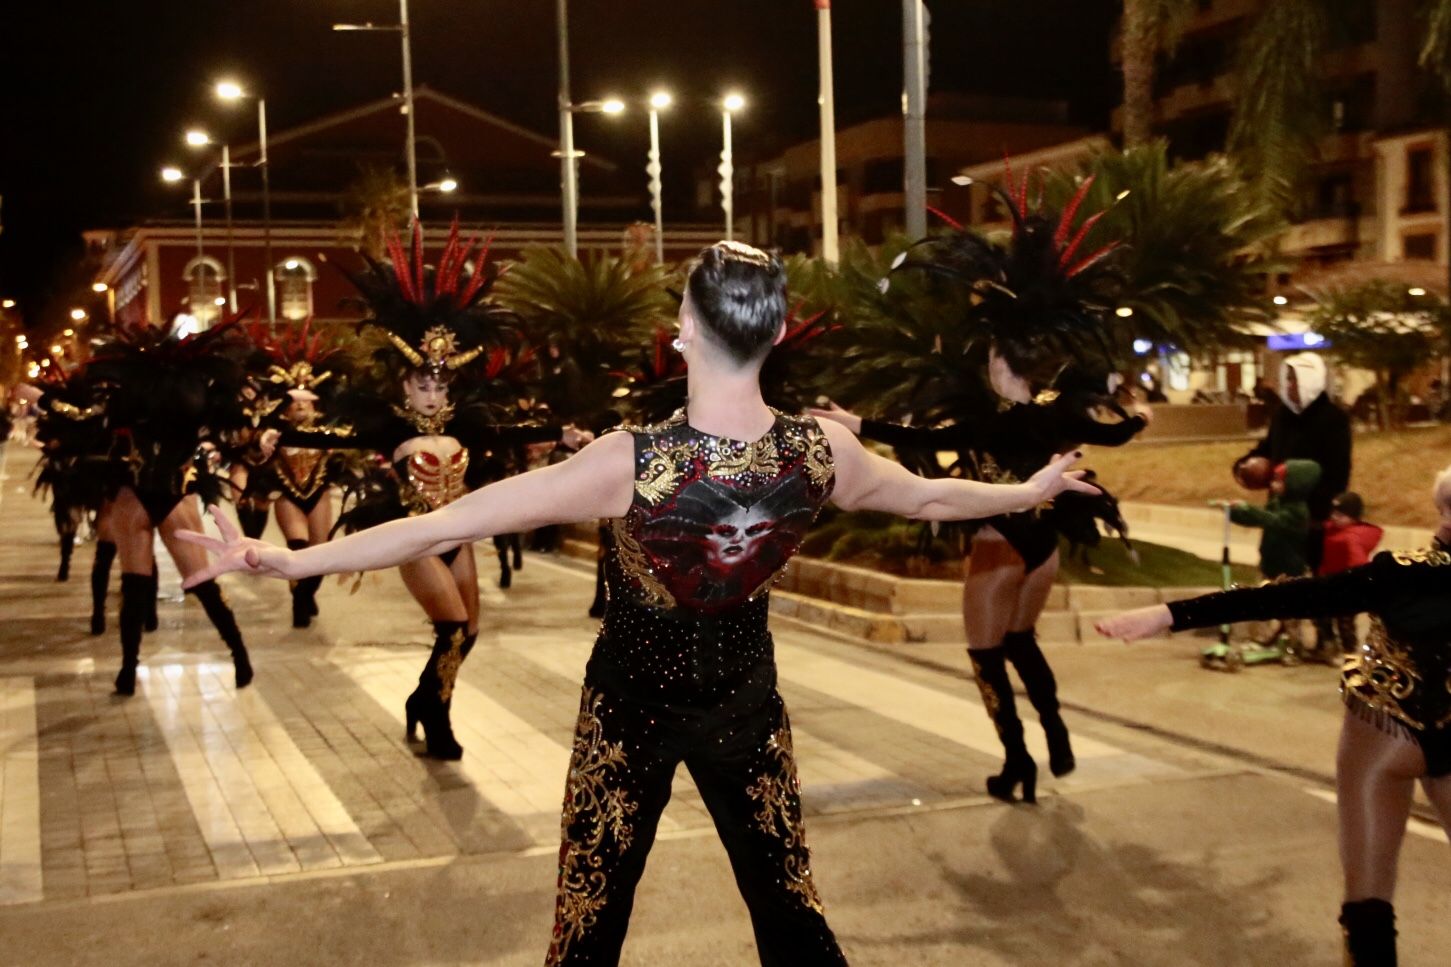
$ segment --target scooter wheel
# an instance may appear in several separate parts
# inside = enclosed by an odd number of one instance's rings
[[[1282,665],[1289,667],[1297,666],[1301,664],[1301,659],[1298,653],[1292,650],[1285,652],[1281,660]]]
[[[1226,657],[1224,664],[1224,668],[1231,673],[1239,673],[1245,668],[1245,660],[1243,654],[1236,650],[1232,650]]]

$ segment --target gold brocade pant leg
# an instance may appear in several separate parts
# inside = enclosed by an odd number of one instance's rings
[[[835,965],[847,963],[824,917],[823,907],[814,881],[805,834],[789,720],[782,699],[774,690],[755,707],[717,722],[698,736],[685,760],[730,859],[737,884],[750,912],[761,964],[771,967]]]
[[[636,888],[655,836],[658,820],[670,798],[673,774],[679,761],[679,732],[667,726],[659,709],[617,699],[586,683],[583,692],[563,802],[555,923],[546,965],[616,965],[628,926]]]

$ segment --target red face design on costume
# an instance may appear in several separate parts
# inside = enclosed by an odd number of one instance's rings
[[[715,567],[727,567],[745,562],[755,557],[762,546],[770,537],[777,524],[776,520],[766,519],[763,511],[755,507],[738,509],[710,529],[706,537],[707,559]]]

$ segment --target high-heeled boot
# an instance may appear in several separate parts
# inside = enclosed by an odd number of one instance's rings
[[[95,636],[104,633],[106,626],[105,610],[110,575],[117,548],[114,542],[103,540],[97,540],[90,578],[92,609],[90,621],[90,633]]]
[[[1389,902],[1379,898],[1343,903],[1339,922],[1343,929],[1345,941],[1345,964],[1349,967],[1397,967],[1396,936],[1394,906]]]
[[[500,568],[500,574],[497,585],[502,589],[510,589],[512,582],[512,570],[507,546],[499,542],[496,537],[495,541],[496,553]]]
[[[512,565],[515,570],[521,570],[524,565],[522,554],[522,541],[520,535],[516,533],[509,536],[509,545],[511,549],[512,557]]]
[[[1027,751],[1022,723],[1017,713],[1015,698],[1007,672],[1005,649],[1000,647],[989,649],[969,649],[969,655],[982,699],[1005,750],[1005,761],[1000,774],[988,778],[986,785],[990,795],[1007,802],[1016,802],[1014,790],[1020,783],[1023,787],[1022,800],[1028,803],[1035,803],[1036,764]]]
[[[157,564],[153,558],[153,564],[148,578],[149,582],[144,620],[144,631],[149,632],[155,632],[159,626],[159,620],[157,608],[157,602],[159,594],[159,573]]]
[[[75,532],[71,531],[59,535],[60,562],[56,578],[57,582],[69,582],[70,565],[75,545]]]
[[[306,628],[310,626],[311,620],[316,613],[316,607],[312,595],[318,585],[313,579],[308,578],[289,582],[292,602],[292,628]],[[300,539],[290,539],[285,543],[290,550],[297,551],[309,547],[309,541]]]
[[[234,660],[235,684],[238,689],[245,687],[253,680],[254,675],[250,660],[234,615],[215,580],[208,580],[192,588],[187,592],[195,596],[231,653]]]
[[[1020,677],[1029,700],[1039,717],[1048,744],[1050,772],[1057,778],[1071,773],[1076,765],[1068,730],[1061,716],[1055,676],[1037,641],[1035,629],[1010,632],[1005,636],[1003,650]]]
[[[457,760],[462,757],[463,749],[452,733],[450,717],[451,699],[458,673],[465,654],[465,641],[471,646],[465,622],[437,621],[434,625],[435,639],[432,651],[419,679],[418,687],[408,697],[405,706],[407,740],[416,741],[416,724],[423,724],[427,756],[443,760]]]
[[[236,505],[236,511],[241,530],[244,536],[255,539],[260,539],[265,531],[268,519],[269,509],[266,501],[259,505],[251,500],[243,500]]]
[[[134,694],[145,612],[145,598],[149,588],[149,575],[122,572],[121,578],[121,601],[119,615],[119,627],[122,656],[122,664],[114,683],[116,693],[127,697]]]

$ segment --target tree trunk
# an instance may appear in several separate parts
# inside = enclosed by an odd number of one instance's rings
[[[1152,136],[1153,86],[1156,46],[1153,28],[1146,0],[1124,0],[1124,10],[1121,22],[1121,60],[1123,79],[1123,130],[1124,148],[1130,148],[1147,143]]]

